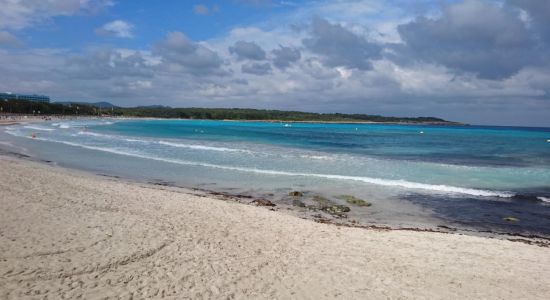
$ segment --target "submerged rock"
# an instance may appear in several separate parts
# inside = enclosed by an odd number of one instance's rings
[[[347,203],[355,205],[361,207],[368,207],[372,205],[372,204],[364,200],[351,195],[343,195],[339,197],[347,202]]]
[[[298,207],[302,207],[302,208],[306,207],[305,203],[299,200],[296,199],[292,201],[292,205]]]
[[[314,195],[312,200],[317,203],[317,206],[308,205],[307,208],[314,211],[316,210],[320,210],[333,216],[343,218],[347,217],[346,213],[352,210],[348,206],[337,204],[325,197],[318,195]]]
[[[517,194],[512,199],[517,201],[521,201],[538,202],[542,202],[536,195],[522,194]]]
[[[342,205],[334,204],[335,205],[325,206],[320,209],[334,216],[341,217],[345,217],[348,215],[344,214],[350,211],[350,208],[346,206]]]
[[[256,204],[258,206],[268,206],[272,207],[276,206],[275,204],[268,200],[264,199],[257,199],[253,201],[250,203]]]
[[[296,197],[302,197],[303,195],[303,193],[299,191],[291,191],[289,194],[289,196]]]
[[[327,206],[333,203],[328,199],[324,197],[319,195],[316,195],[311,199],[316,202],[320,205],[323,206]]]

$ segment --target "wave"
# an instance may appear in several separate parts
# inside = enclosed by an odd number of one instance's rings
[[[188,144],[179,143],[164,141],[153,141],[136,139],[128,138],[122,136],[105,134],[87,131],[81,131],[77,134],[81,135],[85,135],[99,137],[108,138],[113,139],[113,138],[130,142],[138,143],[142,143],[149,144],[154,143],[167,146],[180,148],[184,148],[196,150],[204,150],[226,152],[238,152],[253,153],[247,150],[228,148],[224,147],[204,146],[206,145]]]
[[[112,137],[112,136],[104,134],[97,133],[93,132],[85,131],[79,131],[78,134],[81,135],[86,135],[100,137]]]
[[[32,125],[26,125],[22,127],[24,128],[36,130],[42,131],[46,131],[51,132],[49,131],[54,131],[55,129]]]
[[[550,203],[550,198],[544,197],[537,197],[538,199],[544,202],[549,203]]]
[[[130,142],[145,143],[147,144],[154,143],[167,146],[179,148],[184,148],[196,150],[204,150],[226,152],[237,152],[252,153],[252,151],[242,149],[238,149],[223,147],[218,147],[202,145],[192,144],[188,144],[172,142],[164,141],[156,141],[144,140],[128,138],[122,136],[105,134],[87,131],[81,131],[77,134],[82,135],[86,135],[98,137],[110,138],[114,138]]]
[[[182,165],[189,165],[235,171],[261,174],[300,177],[310,177],[337,180],[355,181],[383,186],[399,187],[410,189],[418,189],[441,193],[463,194],[473,196],[489,197],[510,198],[515,196],[513,192],[497,191],[459,187],[444,185],[437,185],[413,182],[404,180],[394,180],[366,177],[328,174],[308,173],[292,172],[251,168],[228,166],[166,158],[127,151],[128,150],[93,146],[64,141],[60,141],[46,138],[36,138],[40,140],[55,142],[87,149],[101,151],[121,155],[164,162]]]
[[[222,147],[207,146],[203,145],[189,144],[175,143],[173,142],[159,141],[158,144],[174,147],[180,148],[184,148],[200,150],[220,151],[221,152],[239,152],[252,153],[252,151],[247,150],[230,148]]]

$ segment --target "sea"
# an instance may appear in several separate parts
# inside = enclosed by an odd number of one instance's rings
[[[295,197],[290,197],[288,192],[301,191],[306,207],[295,207],[305,211],[315,196],[352,208],[344,217],[357,223],[422,228],[445,227],[482,232],[491,232],[550,237],[550,128],[479,126],[308,123],[193,120],[103,119],[81,119],[21,124],[0,128],[0,146],[66,167],[141,181],[201,189],[269,200],[282,207],[291,207]],[[344,194],[369,201],[372,206],[360,207],[346,203]]]

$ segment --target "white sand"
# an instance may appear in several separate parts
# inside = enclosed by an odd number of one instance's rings
[[[0,157],[0,299],[57,299],[81,297],[85,299],[121,298],[228,298],[311,299],[334,298],[350,299],[411,298],[470,298],[547,299],[550,295],[550,249],[516,242],[461,235],[400,231],[380,231],[340,227],[312,222],[263,208],[192,195],[190,191],[119,182],[29,162]]]

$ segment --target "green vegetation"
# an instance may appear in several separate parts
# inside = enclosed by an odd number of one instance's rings
[[[347,203],[355,205],[361,207],[368,207],[372,205],[372,204],[366,201],[351,195],[341,195],[343,196],[339,196],[339,198],[345,200]]]
[[[36,113],[54,115],[96,115],[100,114],[106,116],[129,117],[171,118],[192,119],[229,120],[295,121],[324,122],[380,122],[403,123],[444,123],[453,124],[440,118],[428,117],[409,118],[395,117],[385,117],[376,115],[356,114],[326,113],[327,114],[292,111],[249,109],[233,108],[176,108],[152,106],[153,107],[143,107],[123,108],[119,107],[105,108],[101,109],[94,104],[74,103],[42,103],[19,100],[0,100],[0,111],[4,113],[8,113],[31,114]]]
[[[262,120],[267,121],[271,120],[292,121],[306,121],[345,122],[394,122],[417,123],[448,123],[442,119],[429,117],[411,118],[386,117],[373,115],[355,114],[342,114],[338,113],[324,114],[293,111],[267,110],[233,108],[229,109],[221,108],[139,108],[115,108],[112,112],[114,116],[139,117],[172,118],[193,119],[232,120]]]
[[[71,104],[48,103],[35,102],[23,100],[0,100],[0,112],[4,113],[23,114],[59,115],[97,115],[99,111],[96,107],[89,105],[77,104],[69,105]]]

